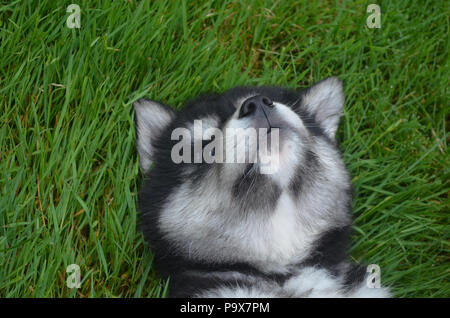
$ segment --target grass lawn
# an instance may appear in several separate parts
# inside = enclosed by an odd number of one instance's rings
[[[151,268],[152,255],[137,228],[136,196],[139,183],[132,102],[143,95],[180,107],[185,100],[205,91],[223,91],[234,86],[271,84],[301,89],[335,74],[345,81],[346,109],[338,134],[341,148],[353,178],[356,197],[354,203],[355,230],[352,256],[356,262],[380,265],[382,284],[391,286],[395,297],[450,297],[449,157],[448,153],[449,77],[449,1],[376,1],[381,6],[381,29],[366,28],[367,5],[375,1],[259,1],[236,3],[228,1],[100,1],[1,1],[0,19],[0,297],[154,297],[165,295],[166,285]],[[81,7],[81,29],[68,29],[66,7],[73,2]],[[68,289],[66,267],[75,262],[81,269],[81,289]]]

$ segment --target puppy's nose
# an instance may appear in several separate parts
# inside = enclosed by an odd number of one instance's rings
[[[239,117],[237,118],[242,118],[248,116],[258,113],[259,111],[263,111],[263,108],[268,107],[274,107],[274,105],[271,99],[265,96],[261,95],[256,95],[246,100],[241,107],[239,113]]]

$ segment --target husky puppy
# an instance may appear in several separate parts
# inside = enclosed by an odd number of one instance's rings
[[[349,261],[349,246],[352,227],[352,187],[349,174],[341,157],[335,137],[344,104],[342,81],[332,76],[303,91],[297,91],[275,87],[237,87],[220,94],[207,95],[190,101],[179,111],[153,100],[141,99],[134,103],[138,153],[141,167],[145,175],[138,202],[142,230],[154,253],[154,267],[163,278],[170,278],[169,297],[390,297],[387,288],[368,288],[366,268]],[[276,128],[278,150],[267,154],[269,158],[276,155],[275,168],[269,173],[262,173],[263,161],[228,162],[199,160],[198,154],[214,155],[218,149],[229,150],[242,145],[247,158],[257,159],[261,142],[238,134],[236,139],[229,135],[227,128],[255,128],[266,137],[272,136]],[[207,129],[222,132],[209,139]],[[174,160],[175,152],[190,160]],[[196,125],[201,122],[201,134],[195,133]],[[185,148],[179,149],[181,139]],[[192,132],[190,140],[185,132]],[[183,133],[173,133],[181,128]]]

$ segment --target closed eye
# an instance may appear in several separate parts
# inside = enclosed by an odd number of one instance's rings
[[[204,149],[206,145],[207,145],[215,140],[215,136],[213,135],[212,135],[210,140],[207,140],[203,139],[202,142],[202,149]],[[212,148],[211,152],[210,153],[211,156],[214,156],[215,154],[215,148]]]

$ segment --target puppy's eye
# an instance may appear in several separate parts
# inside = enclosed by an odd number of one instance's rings
[[[206,148],[204,147],[209,144],[211,141],[212,140],[202,140],[202,148]]]
[[[213,135],[212,134],[211,139],[207,140],[209,139],[202,139],[202,146],[203,148],[208,144],[214,141],[215,140],[215,136]]]
[[[206,145],[207,145],[214,141],[215,140],[215,136],[213,135],[210,140],[202,140],[202,149],[204,149]],[[215,147],[210,151],[210,155],[213,156],[215,155]]]

